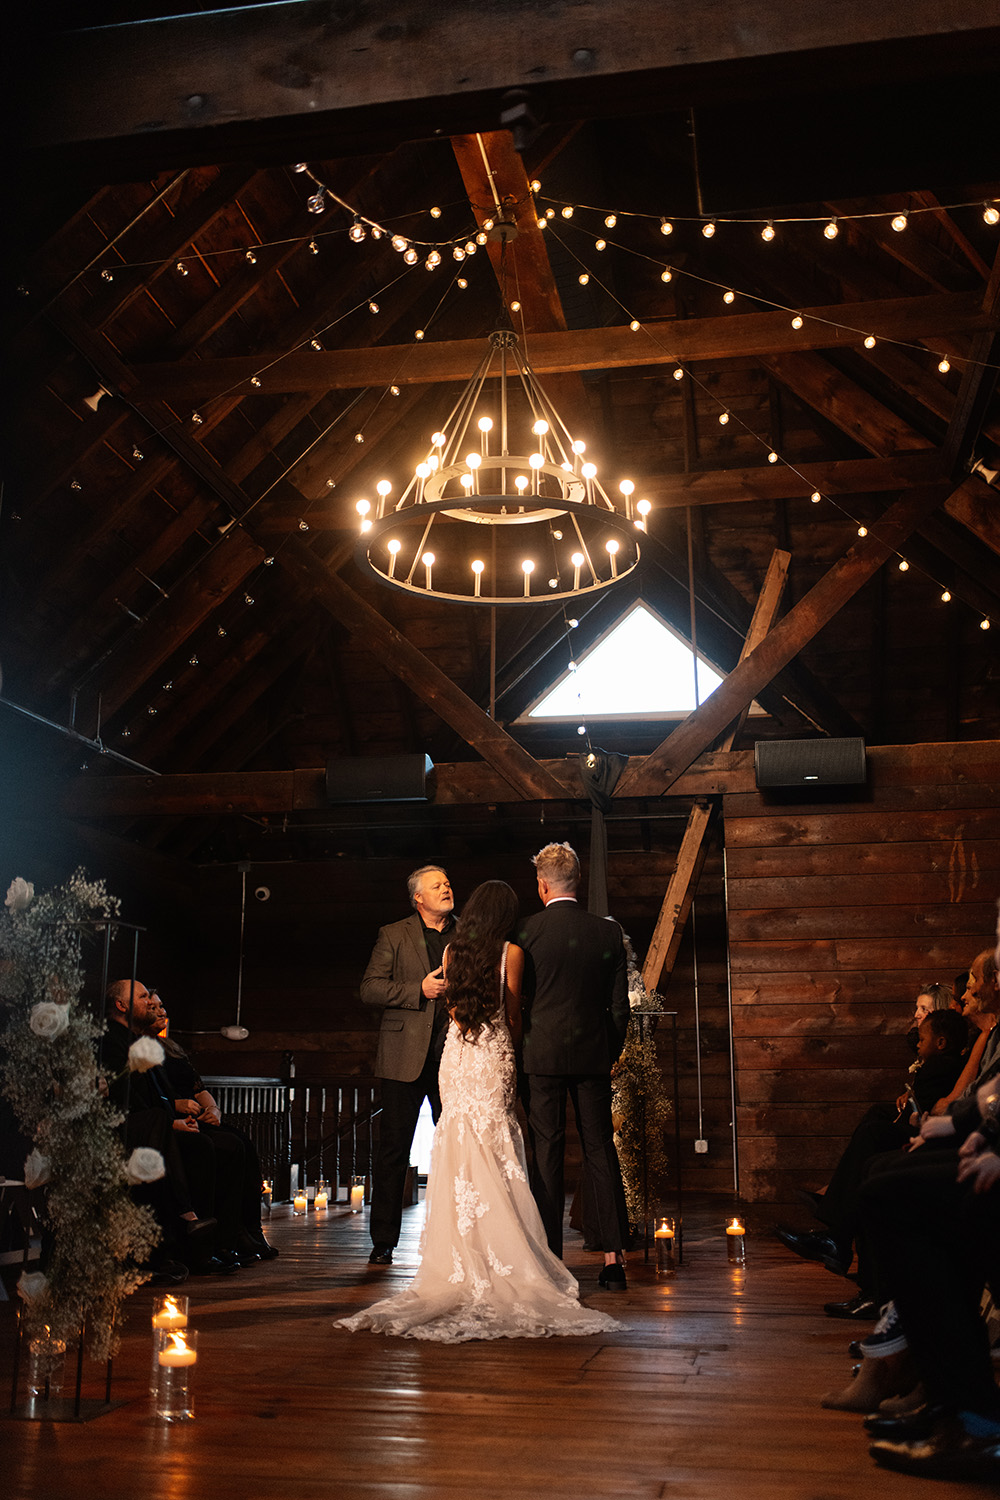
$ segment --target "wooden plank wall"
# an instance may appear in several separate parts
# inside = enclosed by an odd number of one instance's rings
[[[1000,883],[1000,743],[986,742],[869,748],[869,786],[835,789],[795,802],[786,794],[744,793],[724,798],[728,915],[737,1072],[741,1193],[749,1200],[789,1200],[796,1186],[821,1187],[867,1104],[899,1094],[910,1058],[902,1041],[920,983],[950,980],[992,941]]]

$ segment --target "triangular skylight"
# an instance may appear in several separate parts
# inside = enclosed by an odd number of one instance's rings
[[[522,721],[628,718],[685,717],[721,683],[723,675],[701,658],[698,663],[698,691],[696,703],[693,652],[690,645],[647,606],[639,602],[586,652],[575,666],[525,712]]]

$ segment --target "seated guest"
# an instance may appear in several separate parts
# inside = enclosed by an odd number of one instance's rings
[[[961,1018],[947,1009],[950,990],[946,985],[922,985],[917,997],[911,1034],[919,1054],[907,1087],[891,1106],[882,1103],[871,1107],[859,1123],[841,1157],[825,1192],[803,1194],[823,1230],[799,1232],[779,1227],[775,1234],[786,1246],[804,1258],[819,1260],[829,1269],[844,1276],[851,1266],[857,1219],[858,1193],[868,1162],[877,1154],[906,1146],[912,1134],[911,1115],[915,1105],[922,1114],[951,1089],[962,1067],[961,1052],[965,1029]],[[831,1315],[864,1319],[876,1316],[878,1310],[869,1296],[857,1295],[847,1303],[831,1303],[826,1306]],[[919,1039],[929,1017],[943,1040],[926,1043],[925,1050],[932,1063],[929,1072],[919,1052]]]
[[[128,1070],[128,1050],[138,1036],[148,1035],[158,1012],[155,1000],[144,984],[126,980],[113,982],[108,989],[108,1025],[99,1043],[101,1067],[108,1076],[109,1097],[126,1117],[124,1127],[127,1146],[151,1146],[163,1154],[167,1171],[163,1191],[172,1193],[179,1218],[200,1228],[195,1235],[183,1229],[172,1247],[177,1259],[199,1274],[224,1274],[238,1269],[239,1257],[232,1245],[239,1229],[239,1179],[244,1151],[240,1142],[212,1141],[190,1114],[177,1111],[175,1095],[162,1065],[140,1073]],[[167,1235],[172,1235],[167,1206],[153,1204]]]
[[[224,1136],[233,1136],[242,1146],[239,1205],[240,1223],[233,1247],[244,1264],[256,1259],[269,1260],[277,1257],[279,1251],[266,1240],[260,1222],[262,1174],[258,1153],[250,1136],[232,1126],[224,1124],[217,1103],[199,1075],[185,1050],[168,1033],[169,1021],[161,996],[154,988],[151,994],[147,1034],[157,1037],[165,1051],[163,1071],[174,1095],[174,1108],[178,1115],[195,1120],[199,1129],[218,1149]]]
[[[997,1010],[1000,1000],[996,993],[996,963],[992,952],[987,950],[977,956],[969,970],[963,997],[962,1014],[968,1024],[974,1040],[962,1071],[952,1090],[934,1105],[932,1114],[946,1115],[953,1104],[975,1092],[984,1075],[989,1074],[998,1055],[1000,1038],[996,1030]]]

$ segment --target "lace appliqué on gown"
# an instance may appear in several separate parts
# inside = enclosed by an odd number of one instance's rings
[[[501,1008],[475,1041],[467,1041],[453,1023],[447,1036],[439,1076],[442,1111],[434,1136],[420,1264],[411,1286],[406,1290],[334,1325],[353,1331],[365,1329],[443,1343],[512,1337],[597,1334],[622,1327],[608,1316],[580,1305],[577,1280],[548,1249],[542,1223],[528,1185],[523,1143],[514,1110],[516,1075],[513,1047]]]

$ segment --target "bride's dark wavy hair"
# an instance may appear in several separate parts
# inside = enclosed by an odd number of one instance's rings
[[[510,886],[501,880],[490,880],[479,885],[469,897],[458,920],[447,953],[447,1004],[467,1038],[474,1041],[490,1017],[496,1012],[500,999],[498,971],[504,943],[511,935],[519,910],[518,898]]]

